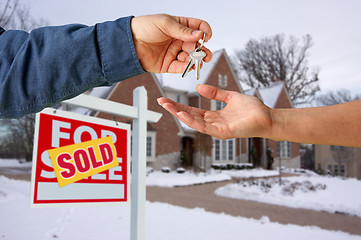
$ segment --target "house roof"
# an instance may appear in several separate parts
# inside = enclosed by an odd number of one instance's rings
[[[257,92],[258,92],[261,99],[265,105],[271,108],[274,108],[280,95],[282,90],[284,87],[284,83],[282,82],[273,82],[275,83],[271,83],[271,85],[267,87],[253,88],[248,89],[244,91],[246,93],[245,94],[254,96]]]
[[[256,90],[256,88],[249,88],[251,89],[244,90],[244,94],[250,95],[253,96],[255,94]]]
[[[190,93],[196,92],[196,85],[205,83],[209,75],[212,71],[215,65],[222,54],[224,50],[222,49],[214,52],[213,53],[213,57],[211,62],[207,63],[203,63],[203,66],[200,72],[200,78],[199,80],[195,80],[195,72],[194,70],[190,72],[183,78],[182,79],[181,74],[169,74],[171,73],[156,74],[157,77],[162,87],[166,88],[175,89],[182,91],[184,91]]]
[[[258,90],[265,105],[266,105],[271,108],[274,108],[278,99],[279,96],[284,86],[284,83],[282,82],[276,82],[267,87],[259,88]]]
[[[108,86],[96,87],[90,90],[85,94],[87,94],[91,96],[98,97],[98,98],[107,99],[111,91],[115,85],[111,86]],[[93,115],[95,112],[92,110],[86,108],[78,107],[71,110],[69,111],[72,112],[83,115]]]

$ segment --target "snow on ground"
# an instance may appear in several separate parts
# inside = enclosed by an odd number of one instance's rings
[[[171,187],[184,186],[214,182],[224,181],[233,179],[231,177],[238,178],[266,177],[274,176],[278,176],[278,171],[268,171],[261,169],[251,169],[249,170],[229,170],[225,171],[217,170],[210,170],[207,172],[203,172],[195,173],[190,171],[180,174],[175,171],[168,173],[164,173],[159,171],[155,171],[148,174],[146,182],[148,186]]]
[[[283,181],[288,184],[280,186],[278,184],[278,178],[267,180],[258,180],[259,185],[251,184],[253,180],[239,183],[231,183],[216,190],[215,194],[226,197],[250,200],[291,207],[296,208],[302,208],[320,211],[325,211],[333,213],[338,212],[361,217],[361,185],[361,181],[354,179],[344,179],[337,177],[321,176],[308,171],[304,171],[306,172],[295,177],[283,177]],[[147,185],[152,186],[169,187],[182,186],[212,182],[230,180],[231,177],[238,178],[251,178],[277,176],[279,171],[273,170],[253,169],[251,170],[234,170],[226,171],[214,170],[207,173],[199,173],[187,172],[183,174],[178,174],[174,171],[170,173],[163,173],[158,171],[150,173],[147,177]],[[296,173],[288,169],[287,172],[292,173]],[[264,186],[270,184],[271,188]]]
[[[279,172],[275,170],[266,170],[258,168],[254,168],[256,169],[242,170],[234,170],[228,171],[228,173],[231,177],[238,178],[248,178],[265,177],[278,176],[279,174]],[[226,173],[226,171],[223,172]]]
[[[0,238],[16,240],[31,239],[41,240],[50,239],[65,239],[90,240],[107,239],[111,240],[122,239],[129,239],[130,220],[129,205],[116,207],[112,206],[83,207],[71,208],[60,207],[56,208],[29,208],[29,202],[30,182],[13,180],[0,176]],[[221,239],[225,240],[246,239],[258,240],[265,239],[269,240],[290,239],[298,240],[311,239],[345,240],[352,239],[361,239],[361,237],[338,231],[331,231],[323,230],[317,227],[304,227],[293,225],[286,225],[270,222],[268,217],[263,217],[259,220],[250,219],[206,212],[202,209],[187,209],[167,204],[146,202],[146,240],[153,240],[194,240],[204,239],[213,240]]]
[[[279,187],[278,179],[273,179],[253,181],[228,184],[215,190],[215,194],[226,197],[251,200],[290,207],[310,209],[320,211],[325,211],[333,213],[338,212],[354,215],[361,217],[361,185],[361,181],[354,179],[343,179],[338,177],[312,176],[299,176],[293,177],[283,178],[283,185]]]
[[[25,162],[25,160],[19,160],[21,161],[14,159],[0,159],[0,174],[30,174],[31,172],[32,162]]]
[[[164,173],[159,171],[155,171],[148,174],[146,181],[147,186],[171,187],[184,186],[214,182],[221,181],[230,180],[231,178],[229,174],[222,173],[221,171],[211,171],[206,173],[202,172],[198,173],[187,171],[184,173],[180,174],[173,171],[169,173]]]
[[[32,162],[23,162],[26,160],[8,159],[0,159],[0,167],[7,167],[24,168],[30,167],[32,166]]]

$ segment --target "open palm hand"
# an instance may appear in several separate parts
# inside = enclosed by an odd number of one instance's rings
[[[231,91],[227,91],[208,85],[198,85],[197,90],[204,97],[221,101],[227,103],[226,107],[221,110],[215,111],[209,111],[180,104],[163,97],[158,99],[159,104],[163,106],[168,111],[190,127],[200,132],[208,134],[219,139],[256,137],[263,136],[270,130],[272,124],[269,109],[257,98]]]

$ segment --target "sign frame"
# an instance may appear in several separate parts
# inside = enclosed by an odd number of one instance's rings
[[[31,181],[31,193],[30,206],[35,208],[48,207],[63,207],[99,205],[113,205],[117,206],[124,205],[129,205],[131,197],[130,192],[131,182],[130,178],[131,176],[130,172],[131,158],[130,148],[131,140],[131,131],[130,124],[122,123],[100,118],[77,114],[77,113],[70,112],[48,108],[47,108],[40,112],[36,114],[36,122],[34,136],[34,142],[33,161]],[[103,125],[107,127],[116,128],[126,130],[127,134],[127,140],[126,147],[127,151],[126,155],[127,159],[126,168],[126,177],[127,175],[126,184],[124,194],[126,194],[126,201],[106,201],[110,199],[108,199],[97,201],[97,200],[77,202],[69,202],[49,203],[34,203],[34,196],[36,189],[36,173],[38,158],[38,150],[39,134],[40,114],[48,114],[46,115],[61,117],[98,125]]]

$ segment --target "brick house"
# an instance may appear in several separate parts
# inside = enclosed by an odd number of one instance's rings
[[[165,95],[157,79],[155,74],[147,73],[117,83],[105,95],[107,100],[123,103],[129,105],[133,105],[133,90],[139,86],[144,86],[147,91],[148,97],[148,109],[157,112],[164,114],[157,123],[147,123],[147,165],[157,169],[166,166],[174,168],[174,167],[179,165],[180,149],[179,150],[181,136],[183,135],[183,131],[178,120],[157,104],[156,98]],[[102,113],[97,113],[96,116],[102,118],[123,122],[131,124],[132,120],[122,117],[114,117],[108,114]]]
[[[221,110],[225,105],[225,103],[213,100],[206,99],[202,97],[197,93],[196,88],[197,84],[206,84],[216,86],[220,88],[239,92],[243,92],[241,85],[236,76],[226,52],[222,49],[213,53],[213,58],[211,62],[204,65],[200,73],[200,79],[197,81],[194,76],[194,72],[190,72],[183,80],[174,74],[164,74],[158,75],[159,80],[163,88],[166,97],[183,104],[209,110]],[[182,155],[186,158],[185,162],[189,165],[194,165],[206,170],[213,164],[233,164],[241,162],[241,153],[242,139],[236,139],[221,140],[195,133],[194,131],[183,124],[181,124],[184,130],[184,135],[182,136],[181,149]]]
[[[155,169],[159,169],[163,167],[169,167],[173,169],[180,166],[193,166],[203,169],[208,169],[213,164],[228,164],[247,163],[252,161],[251,152],[253,146],[257,146],[259,157],[262,162],[261,166],[266,167],[266,145],[274,149],[273,154],[277,160],[277,143],[266,139],[235,139],[221,140],[199,133],[188,127],[170,114],[157,104],[156,99],[163,96],[184,104],[210,110],[217,110],[223,108],[225,104],[218,101],[205,99],[198,94],[196,90],[197,84],[205,83],[224,89],[244,93],[242,87],[236,76],[226,52],[222,49],[214,52],[212,62],[204,64],[198,82],[194,76],[194,71],[190,72],[185,78],[181,78],[181,74],[158,74],[146,73],[120,82],[111,87],[95,88],[88,94],[121,103],[132,105],[132,94],[134,89],[139,86],[144,86],[148,94],[148,108],[153,111],[162,113],[163,115],[158,123],[152,123],[147,125],[147,165]],[[276,107],[293,107],[284,87],[275,95],[270,94],[266,88],[252,90],[255,95],[259,97],[266,103],[271,102]],[[291,148],[291,155],[281,160],[291,162],[293,158],[299,158],[298,144],[280,143],[281,154],[288,155]],[[91,113],[79,109],[79,113],[95,115],[99,117],[122,122],[131,123],[130,119],[116,117],[103,113]],[[278,97],[273,99],[273,95]]]
[[[361,179],[361,148],[347,147],[340,146],[320,145],[315,145],[315,170],[321,173],[323,173],[338,176],[351,177]]]
[[[270,168],[269,162],[271,155],[274,160],[273,165],[273,169],[279,166],[280,159],[282,167],[295,168],[301,168],[300,159],[300,144],[287,141],[281,141],[277,142],[269,139],[257,138],[253,138],[246,141],[247,146],[245,148],[246,154],[244,154],[243,161],[247,161],[264,168]],[[271,108],[293,108],[293,106],[284,83],[282,82],[275,82],[267,87],[249,89],[245,91],[246,94],[258,97],[262,100],[264,104]]]

